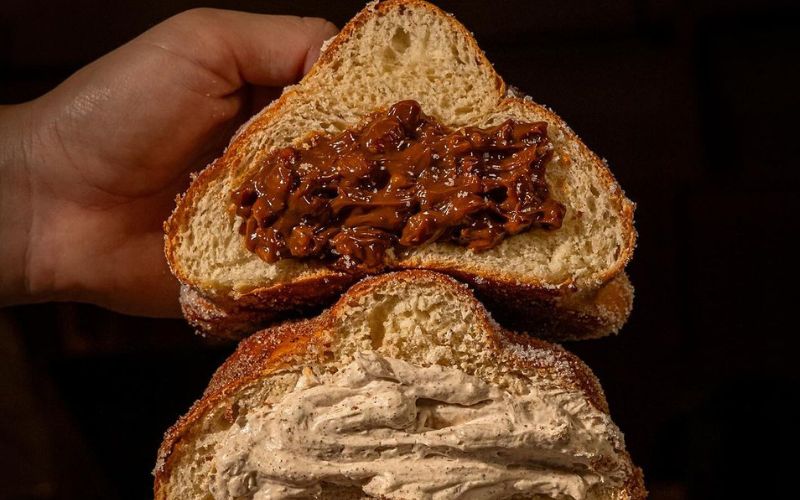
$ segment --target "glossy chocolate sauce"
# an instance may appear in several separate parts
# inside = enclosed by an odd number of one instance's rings
[[[544,173],[552,148],[546,133],[546,122],[525,123],[508,120],[492,128],[467,127],[454,132],[424,114],[416,101],[400,101],[383,112],[373,114],[365,125],[331,136],[317,135],[306,148],[281,148],[267,156],[256,171],[248,177],[231,194],[236,214],[243,218],[240,228],[247,248],[269,263],[284,258],[320,258],[334,269],[352,272],[378,272],[384,268],[387,254],[393,248],[396,255],[405,249],[436,241],[448,241],[479,252],[497,246],[504,238],[535,228],[550,230],[560,228],[566,208],[550,196]]]

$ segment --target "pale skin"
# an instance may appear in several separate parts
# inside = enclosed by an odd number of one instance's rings
[[[321,43],[336,33],[336,27],[323,19],[260,15],[200,8],[177,15],[78,71],[51,92],[29,103],[0,107],[0,306],[53,300],[89,302],[125,313],[167,317],[179,315],[178,283],[170,273],[163,252],[163,223],[173,208],[176,196],[188,186],[190,172],[201,169],[219,153],[239,124],[280,92],[281,88],[300,79],[318,56]]]

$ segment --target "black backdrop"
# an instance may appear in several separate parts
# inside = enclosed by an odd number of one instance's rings
[[[800,14],[793,2],[728,1],[688,3],[675,0],[521,1],[437,2],[471,29],[504,79],[558,111],[596,152],[607,158],[628,195],[636,202],[639,245],[629,271],[637,290],[634,315],[619,337],[567,345],[595,370],[606,390],[613,417],[625,432],[632,457],[643,467],[652,498],[710,498],[749,493],[758,497],[789,496],[791,459],[799,448],[792,407],[796,394],[794,314],[796,272],[790,240],[798,230],[796,120],[800,110],[797,30]],[[232,349],[200,342],[181,322],[125,317],[86,305],[50,304],[0,310],[0,497],[23,498],[143,498],[150,495],[152,467],[162,432],[199,396],[212,371]],[[35,98],[87,63],[172,14],[199,4],[189,1],[5,1],[0,16],[0,104]],[[340,26],[363,5],[360,1],[249,1],[203,3],[257,12],[323,16]]]

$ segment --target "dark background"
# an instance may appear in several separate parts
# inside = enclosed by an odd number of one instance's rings
[[[653,499],[711,498],[750,494],[756,498],[789,497],[798,444],[794,407],[797,387],[794,283],[797,276],[790,240],[798,232],[798,141],[795,121],[800,111],[797,31],[800,15],[793,2],[730,1],[689,4],[675,0],[437,2],[472,30],[500,74],[540,102],[553,107],[609,164],[637,207],[639,246],[628,270],[637,289],[634,314],[616,338],[567,345],[594,369],[606,390],[614,419],[626,433],[628,449],[643,470]],[[125,317],[86,305],[53,304],[20,307],[0,312],[0,498],[145,498],[151,495],[151,472],[162,433],[200,394],[212,372],[232,348],[203,344],[182,322]],[[119,1],[79,0],[56,2],[4,1],[0,22],[0,103],[22,102],[48,91],[72,72],[172,14],[198,4],[187,1]],[[247,11],[323,16],[341,26],[364,4],[360,1],[258,1],[208,2]]]

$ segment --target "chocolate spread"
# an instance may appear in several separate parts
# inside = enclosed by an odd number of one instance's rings
[[[259,168],[232,192],[235,213],[243,218],[239,231],[245,238],[246,247],[268,263],[284,258],[322,258],[334,269],[356,272],[378,272],[384,267],[387,251],[419,246],[434,241],[449,241],[479,252],[494,247],[506,237],[534,228],[559,229],[566,208],[550,197],[544,172],[552,147],[546,135],[546,122],[525,123],[509,120],[490,128],[467,127],[453,132],[422,112],[416,101],[400,101],[383,112],[373,114],[365,125],[332,136],[316,135],[305,148],[280,148],[266,157]]]

